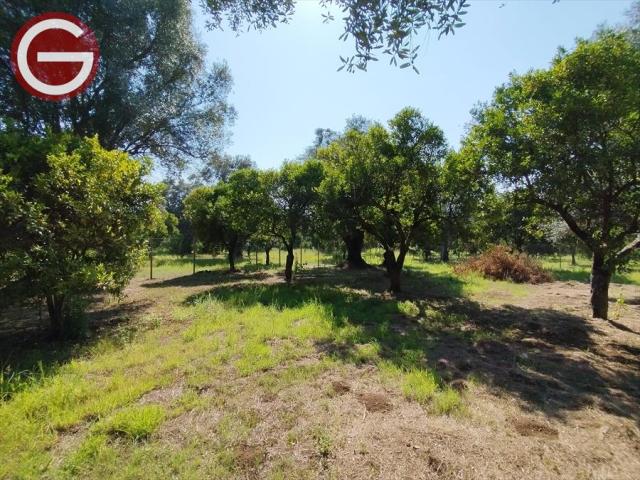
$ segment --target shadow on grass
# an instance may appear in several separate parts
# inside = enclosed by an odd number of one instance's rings
[[[263,280],[269,276],[268,271],[258,269],[252,270],[250,269],[246,271],[230,272],[227,270],[207,270],[199,271],[194,274],[185,275],[171,278],[164,280],[148,280],[140,284],[142,288],[152,288],[183,287],[187,288],[213,284],[220,285],[228,283],[236,283],[243,280],[252,280],[256,281]]]
[[[347,326],[348,337],[340,336],[317,344],[318,350],[347,362],[362,362],[362,345],[374,343],[378,346],[378,357],[404,369],[425,368],[436,370],[445,382],[474,379],[486,384],[497,393],[507,393],[520,399],[526,408],[540,411],[549,416],[561,417],[569,411],[595,405],[611,413],[640,421],[637,405],[640,398],[638,371],[628,368],[630,363],[607,358],[607,368],[601,368],[580,352],[598,351],[597,332],[581,317],[549,309],[528,309],[515,306],[487,307],[460,297],[458,288],[450,278],[427,278],[428,286],[418,291],[409,278],[407,291],[401,299],[386,296],[380,291],[383,286],[368,275],[319,271],[302,276],[295,285],[250,283],[239,285],[220,285],[206,292],[189,297],[185,303],[191,304],[210,297],[237,308],[261,305],[284,309],[300,307],[311,302],[322,305],[336,332]],[[451,295],[447,298],[429,296],[430,288],[440,289],[444,284]],[[425,281],[413,272],[414,280]]]
[[[52,340],[49,335],[47,317],[45,313],[43,318],[35,317],[32,324],[23,329],[17,327],[13,330],[0,332],[0,401],[50,376],[54,375],[60,366],[90,350],[99,341],[109,337],[115,343],[128,341],[139,327],[129,321],[139,315],[150,306],[150,302],[140,301],[138,302],[118,303],[105,308],[101,307],[86,312],[87,334],[80,338],[65,340]]]

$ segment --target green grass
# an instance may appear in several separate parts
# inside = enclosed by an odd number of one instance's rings
[[[144,406],[131,406],[118,411],[108,418],[96,424],[95,431],[115,435],[124,436],[130,439],[137,440],[148,438],[159,426],[165,420],[166,412],[162,407],[157,405],[148,405]]]
[[[81,476],[87,478],[122,478],[134,476],[175,476],[177,470],[199,476],[232,477],[238,466],[229,452],[242,442],[258,421],[250,412],[243,415],[226,403],[232,396],[227,391],[234,378],[253,377],[246,387],[276,394],[293,385],[311,382],[325,371],[349,364],[393,365],[408,376],[396,385],[399,390],[408,392],[407,397],[431,408],[423,386],[413,381],[411,375],[433,379],[431,398],[444,389],[435,372],[424,365],[430,343],[416,332],[406,335],[391,328],[393,320],[404,312],[416,314],[416,306],[405,302],[367,298],[325,285],[270,285],[254,284],[236,287],[220,286],[213,291],[195,295],[173,309],[171,322],[150,323],[151,327],[124,339],[104,338],[42,378],[27,385],[0,404],[0,459],[0,478],[27,478],[45,475],[54,478]],[[217,439],[200,445],[182,445],[169,452],[158,433],[163,423],[193,410],[204,410],[214,406],[227,412],[216,428]],[[178,380],[184,389],[179,398],[162,404],[141,405],[138,400],[153,389],[171,388]],[[81,439],[58,459],[55,447],[70,432],[79,432]],[[319,348],[324,352],[320,360],[298,366],[297,361],[317,354]],[[330,451],[330,444],[318,436],[318,451],[321,456]],[[211,387],[220,395],[201,396],[198,392]],[[204,463],[205,450],[212,453]]]
[[[555,279],[563,281],[568,281],[589,282],[591,267],[591,259],[583,256],[576,256],[576,266],[571,265],[571,259],[570,255],[563,255],[559,256],[548,256],[540,257],[540,260],[545,268],[552,272]],[[627,266],[613,275],[612,282],[615,283],[636,285],[640,285],[640,262],[632,262]]]
[[[224,259],[200,258],[198,267],[216,270],[211,276],[198,277],[196,285],[216,284],[213,289],[191,295],[182,283],[147,285],[147,298],[163,305],[131,320],[145,328],[129,328],[93,340],[84,346],[54,350],[47,344],[2,369],[0,412],[0,478],[152,478],[190,477],[237,478],[241,467],[235,453],[260,421],[255,412],[237,403],[242,395],[279,394],[294,386],[312,383],[327,371],[365,364],[375,367],[382,379],[408,399],[422,405],[428,414],[457,414],[465,411],[465,396],[449,388],[432,367],[442,334],[472,343],[483,337],[493,338],[501,332],[477,330],[462,333],[465,315],[440,309],[419,300],[410,301],[367,295],[323,283],[225,285]],[[409,258],[407,283],[438,294],[465,297],[489,291],[518,295],[526,293],[526,286],[471,277],[457,278],[450,265],[423,262]],[[162,437],[163,425],[191,412],[206,412],[213,409],[222,416],[212,427],[217,434],[205,438],[195,435],[189,442],[173,444]],[[191,278],[191,260],[159,255],[153,276]],[[177,398],[143,406],[139,399],[155,389],[173,389],[177,383],[182,387]],[[317,435],[316,444],[318,456],[330,455],[334,444]],[[584,258],[573,271],[567,261],[555,271],[583,275],[588,267]],[[640,284],[638,264],[618,278]],[[295,408],[283,422],[295,425]],[[273,478],[284,473],[275,465]],[[545,259],[547,267],[553,269],[553,259]]]

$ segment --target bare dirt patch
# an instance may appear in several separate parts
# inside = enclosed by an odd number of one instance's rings
[[[546,424],[536,420],[525,418],[521,418],[513,420],[513,425],[515,429],[520,435],[527,436],[536,436],[548,438],[558,438],[558,430],[547,425]]]
[[[367,411],[372,412],[387,412],[392,409],[392,405],[387,395],[378,393],[360,393],[357,397],[360,402],[366,407]]]

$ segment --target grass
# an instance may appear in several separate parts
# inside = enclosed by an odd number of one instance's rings
[[[210,292],[195,295],[173,308],[172,323],[153,323],[149,330],[139,332],[125,341],[106,338],[96,343],[81,356],[62,365],[52,374],[23,387],[0,405],[0,458],[6,459],[0,467],[0,478],[36,477],[45,472],[52,477],[80,475],[91,477],[140,475],[148,471],[169,471],[176,456],[183,455],[181,468],[193,468],[201,474],[214,472],[221,478],[232,475],[234,462],[225,458],[225,453],[253,428],[255,420],[229,413],[218,426],[219,442],[206,446],[219,455],[202,471],[198,452],[185,445],[164,458],[164,445],[157,433],[164,422],[195,409],[205,409],[214,404],[225,405],[225,394],[204,398],[197,393],[215,384],[224,391],[224,385],[235,378],[254,377],[251,386],[265,392],[277,393],[293,385],[309,382],[326,371],[347,364],[381,365],[387,362],[434,380],[433,393],[442,390],[436,374],[423,364],[424,350],[423,339],[413,335],[408,338],[390,328],[394,316],[406,311],[415,313],[415,307],[406,303],[365,298],[324,285],[287,287],[282,285],[253,285],[241,288],[221,286]],[[161,405],[139,405],[139,400],[145,393],[172,386],[178,378],[186,387],[178,399]],[[65,454],[62,462],[52,466],[52,450],[67,432],[84,432],[78,446]],[[319,346],[326,346],[326,354],[318,361],[299,366],[296,361],[315,356]],[[330,448],[324,438],[318,438],[319,455],[326,455]],[[428,406],[428,397],[412,394],[407,396]],[[104,462],[114,462],[113,468]]]
[[[121,435],[133,440],[139,440],[147,438],[153,433],[165,419],[166,413],[162,407],[157,405],[147,405],[143,406],[132,406],[118,411],[108,418],[98,423],[95,428],[96,432],[106,433],[113,435]]]
[[[33,349],[38,354],[27,357],[12,367],[5,364],[0,375],[0,478],[152,478],[185,477],[236,478],[243,467],[238,454],[262,419],[242,401],[262,395],[279,395],[293,388],[311,385],[326,373],[364,365],[375,370],[393,391],[422,406],[426,414],[456,415],[465,413],[466,396],[450,388],[433,367],[434,354],[444,336],[456,336],[469,344],[482,339],[499,339],[499,332],[485,330],[462,331],[467,316],[438,308],[419,300],[397,299],[372,295],[326,282],[301,282],[292,286],[258,283],[224,284],[225,276],[205,278],[222,281],[211,289],[194,283],[194,290],[175,284],[145,289],[141,292],[158,304],[135,318],[144,328],[126,330],[127,334],[104,335],[80,348],[62,349],[59,354]],[[447,264],[421,262],[411,257],[407,266],[409,283],[455,297],[471,297],[489,291],[516,296],[526,294],[526,287],[477,277],[458,278]],[[174,422],[197,413],[218,412],[220,417],[208,427],[216,434],[205,438],[192,431],[191,441],[181,442],[167,434]],[[168,278],[191,273],[190,260],[158,255],[153,276]],[[327,459],[335,448],[336,442],[327,429],[312,431],[309,437],[319,457]],[[300,413],[294,408],[278,415],[292,444],[305,441],[305,435],[294,429]],[[548,258],[545,264],[557,274],[583,275],[586,268],[584,258],[573,271],[567,261],[561,269]],[[285,458],[274,463],[272,478],[293,478],[286,473],[297,471]],[[215,258],[200,258],[198,268],[224,271],[225,261]],[[146,393],[176,390],[176,394],[152,403],[140,402]],[[640,284],[637,264],[621,279]]]

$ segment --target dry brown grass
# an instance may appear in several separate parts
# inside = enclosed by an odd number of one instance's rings
[[[525,283],[536,284],[553,281],[553,277],[549,272],[545,271],[539,263],[524,253],[513,253],[505,246],[497,245],[474,257],[458,265],[454,268],[456,273],[463,274],[470,272],[478,273],[487,278],[498,280],[506,280],[518,283]]]

